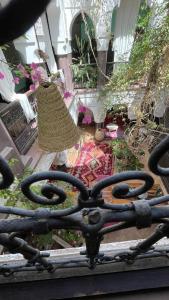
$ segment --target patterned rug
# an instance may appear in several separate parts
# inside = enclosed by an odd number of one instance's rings
[[[86,187],[90,187],[94,184],[93,183],[97,181],[101,176],[112,175],[113,171],[113,162],[112,151],[108,144],[96,144],[93,142],[89,142],[84,144],[80,150],[80,152],[78,158],[77,158],[75,167],[69,170],[70,173],[77,178],[78,178],[84,183]]]

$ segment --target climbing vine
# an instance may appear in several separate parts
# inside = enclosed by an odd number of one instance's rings
[[[165,124],[157,124],[155,118],[155,111],[160,104],[161,99],[165,100],[165,105],[167,105],[167,90],[169,86],[169,71],[168,67],[169,59],[169,17],[168,13],[169,5],[169,1],[166,0],[161,8],[157,6],[152,10],[147,7],[145,2],[142,3],[141,12],[139,15],[136,31],[134,44],[131,53],[130,60],[128,64],[119,68],[112,76],[105,87],[104,91],[104,95],[111,93],[119,93],[127,90],[144,88],[144,95],[140,106],[136,108],[135,115],[136,119],[134,125],[128,130],[127,135],[128,140],[135,149],[143,143],[151,147],[152,143],[156,142],[157,133],[168,132],[165,128]],[[105,105],[110,105],[106,99]]]

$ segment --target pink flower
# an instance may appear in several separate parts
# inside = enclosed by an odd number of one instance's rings
[[[31,86],[29,87],[31,91],[35,91],[36,89],[36,88],[35,84],[31,84],[33,85],[29,85]]]
[[[72,95],[69,91],[65,91],[64,94],[64,98],[66,99],[72,96]]]
[[[26,70],[24,73],[23,71],[23,75],[25,78],[29,78],[30,76]]]
[[[37,64],[33,62],[30,66],[31,66],[32,70],[36,70],[38,67],[38,65]]]
[[[86,115],[83,119],[82,124],[91,124],[92,120],[91,116],[90,115]]]
[[[25,69],[23,65],[22,64],[18,64],[17,67],[19,71],[25,71]]]
[[[19,84],[20,80],[20,78],[18,77],[13,77],[15,78],[11,81],[17,85]]]
[[[78,108],[78,111],[82,113],[85,113],[86,111],[86,107],[85,107],[82,105],[81,104]]]
[[[0,80],[3,80],[5,76],[4,75],[1,71],[0,73]]]
[[[42,77],[42,75],[41,71],[40,71],[36,69],[31,72],[31,77],[33,82],[40,82],[42,79],[41,75]]]

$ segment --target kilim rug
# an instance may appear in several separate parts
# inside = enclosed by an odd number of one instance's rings
[[[100,143],[101,144],[96,144],[93,142],[88,142],[83,145],[79,152],[80,152],[75,164],[75,165],[76,166],[69,170],[69,174],[70,173],[74,176],[79,179],[84,183],[86,187],[90,187],[92,186],[94,182],[98,181],[97,179],[102,176],[108,175],[112,175],[113,173],[113,163],[112,150],[109,145]]]

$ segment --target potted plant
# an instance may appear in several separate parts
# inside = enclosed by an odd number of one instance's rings
[[[139,170],[143,168],[144,166],[140,161],[137,156],[136,156],[132,153],[125,140],[123,139],[117,139],[113,141],[112,141],[111,145],[112,149],[112,154],[114,155],[115,159],[115,166],[118,172],[130,170]]]

